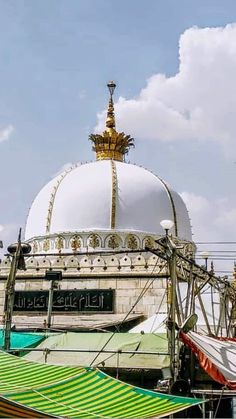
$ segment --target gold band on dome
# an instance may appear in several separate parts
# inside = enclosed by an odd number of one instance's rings
[[[67,170],[63,173],[62,173],[60,177],[57,181],[56,185],[53,187],[50,198],[49,203],[47,214],[46,223],[46,234],[49,234],[50,232],[52,216],[53,208],[56,194],[59,187],[62,181],[65,177],[74,167],[73,165],[69,170]]]
[[[112,160],[111,160],[112,178],[112,188],[111,207],[111,229],[115,229],[116,223],[116,200],[117,194],[117,174],[115,162]]]
[[[175,236],[178,237],[178,228],[177,217],[175,205],[171,192],[168,186],[165,181],[162,180],[164,179],[160,179],[160,180],[164,186],[166,190],[170,200],[172,208],[173,214],[174,224],[175,232]]]

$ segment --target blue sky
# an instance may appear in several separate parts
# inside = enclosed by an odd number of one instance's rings
[[[236,1],[199,0],[195,2],[187,0],[149,0],[145,2],[138,0],[121,1],[101,0],[0,0],[0,134],[7,130],[5,141],[0,141],[0,162],[1,166],[0,189],[0,223],[4,228],[0,233],[5,241],[11,240],[19,226],[24,226],[28,210],[36,193],[64,164],[92,160],[94,156],[87,138],[99,121],[96,115],[106,107],[107,99],[106,81],[113,79],[117,82],[116,99],[122,96],[129,106],[131,100],[139,102],[140,92],[149,85],[147,81],[154,75],[163,74],[167,81],[179,73],[179,45],[181,35],[195,26],[202,28],[223,28],[227,25],[236,22]],[[136,147],[128,159],[152,170],[172,185],[178,192],[183,193],[190,206],[194,204],[192,219],[196,239],[205,239],[211,236],[213,240],[234,240],[236,229],[229,226],[236,219],[234,212],[236,201],[233,197],[236,168],[236,154],[230,151],[233,147],[233,130],[215,141],[212,133],[202,131],[192,137],[181,133],[176,137],[172,135],[163,141],[158,138],[149,138],[149,127],[143,126],[139,129],[123,117],[121,105],[120,129],[136,137]],[[190,31],[185,35],[182,60],[196,59],[196,68],[201,58],[201,53],[194,46],[201,35],[199,31]],[[214,52],[216,71],[223,72],[232,64],[230,60],[222,58],[221,50]],[[217,234],[210,215],[217,206],[216,219],[227,218],[227,223],[222,225]],[[231,103],[230,91],[234,91],[235,82],[226,76],[225,103]],[[234,27],[224,42],[234,48]],[[211,53],[211,32],[203,40]],[[175,98],[170,94],[168,109],[176,108]],[[227,63],[221,70],[219,63]],[[158,100],[166,102],[162,95]],[[214,108],[214,100],[208,105]],[[217,123],[219,109],[215,113]],[[235,113],[233,103],[230,109]],[[201,208],[207,206],[205,213]],[[199,89],[203,86],[199,80]],[[218,38],[220,45],[221,33]],[[229,126],[234,118],[233,114]]]

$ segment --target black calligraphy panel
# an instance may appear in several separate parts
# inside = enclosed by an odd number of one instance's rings
[[[53,303],[52,312],[58,312],[113,312],[114,290],[55,290],[53,293]],[[15,294],[13,311],[29,311],[40,312],[47,311],[49,292],[47,291],[16,291]]]

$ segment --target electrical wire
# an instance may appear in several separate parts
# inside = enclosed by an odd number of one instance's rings
[[[209,250],[209,256],[213,253],[235,253],[236,255],[236,250],[221,250],[217,249],[219,250]],[[196,253],[201,255],[201,251],[196,251],[198,252]],[[204,256],[201,257],[204,258]]]
[[[215,273],[227,273],[232,274],[232,271],[230,270],[215,270]]]
[[[235,241],[218,241],[220,242],[213,241],[205,242],[201,241],[203,242],[194,242],[197,246],[198,244],[202,245],[211,244],[209,245],[213,244],[222,245],[228,244],[231,245],[235,245],[236,243]]]
[[[234,262],[235,258],[231,256],[227,257],[222,256],[221,258],[221,256],[217,257],[213,256],[214,257],[209,257],[208,260],[210,259],[211,260],[227,260],[231,261],[232,259]],[[195,259],[199,260],[203,260],[203,258],[201,257],[196,257]]]
[[[225,388],[226,387],[222,387],[222,391],[218,401],[217,406],[215,412],[214,418],[216,418],[217,413],[222,399]]]
[[[130,309],[121,322],[119,324],[118,323],[117,330],[112,333],[112,334],[104,344],[102,348],[99,351],[91,362],[90,361],[90,366],[92,366],[98,357],[117,332],[124,323],[130,314],[141,299],[144,295],[148,289],[156,279],[156,277],[152,278],[148,278],[144,286],[135,302]],[[153,274],[158,262],[158,257],[155,264],[153,267],[151,274]],[[161,268],[159,273],[161,272],[166,264],[164,263]],[[148,284],[149,280],[151,282]],[[106,361],[105,359],[104,362]]]

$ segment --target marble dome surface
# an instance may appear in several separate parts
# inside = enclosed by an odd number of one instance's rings
[[[192,241],[191,227],[187,209],[181,197],[153,173],[141,167],[135,165],[113,160],[102,160],[75,166],[56,177],[44,186],[35,199],[30,209],[26,224],[25,235],[26,240],[38,237],[68,232],[101,231],[113,231],[142,232],[153,234],[162,235],[163,231],[159,222],[164,219],[171,219],[176,223],[171,231],[173,235],[188,241]]]

